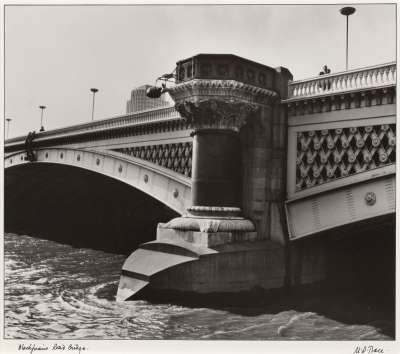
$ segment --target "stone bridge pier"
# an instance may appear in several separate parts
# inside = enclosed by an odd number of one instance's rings
[[[244,292],[258,295],[271,290],[328,280],[325,285],[357,287],[357,283],[369,283],[373,278],[382,283],[394,284],[396,120],[396,63],[388,63],[294,81],[290,72],[283,67],[273,68],[232,55],[201,54],[177,62],[175,84],[168,89],[175,106],[152,109],[8,139],[5,144],[6,226],[11,232],[25,230],[33,235],[62,238],[66,242],[118,249],[129,255],[123,266],[117,297],[121,300],[152,296],[193,298],[194,294],[201,294],[201,300],[221,293],[226,304]],[[59,225],[63,223],[67,225],[60,234]]]
[[[286,169],[287,121],[286,108],[279,102],[287,97],[288,81],[292,79],[291,73],[285,68],[272,68],[230,55],[199,55],[177,63],[177,84],[169,90],[177,110],[190,124],[193,129],[192,187],[191,204],[185,215],[158,226],[156,240],[142,245],[128,258],[123,267],[118,296],[121,301],[131,298],[140,292],[173,293],[238,293],[259,288],[270,289],[283,287],[290,277],[284,209]],[[313,269],[311,282],[321,275]]]

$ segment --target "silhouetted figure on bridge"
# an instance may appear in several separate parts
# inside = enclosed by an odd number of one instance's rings
[[[319,88],[320,86],[325,92],[325,90],[329,90],[331,86],[331,83],[329,81],[325,81],[324,79],[324,82],[319,84]],[[323,75],[330,74],[331,72],[331,70],[326,66],[328,65],[324,65],[322,69],[319,74],[320,76]]]

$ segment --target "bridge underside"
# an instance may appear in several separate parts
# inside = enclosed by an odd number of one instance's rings
[[[23,233],[33,236],[70,244],[81,247],[89,247],[119,253],[128,254],[140,244],[154,239],[158,222],[165,222],[179,215],[178,214],[150,196],[126,184],[95,172],[76,167],[50,163],[28,164],[7,168],[5,172],[5,232]]]

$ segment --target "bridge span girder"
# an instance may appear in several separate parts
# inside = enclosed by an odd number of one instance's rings
[[[392,174],[387,176],[369,180],[346,186],[339,189],[332,190],[304,198],[295,199],[286,203],[286,214],[288,222],[289,239],[294,240],[323,233],[336,228],[340,233],[340,229],[347,225],[360,223],[390,214],[394,215],[395,211],[395,176]]]

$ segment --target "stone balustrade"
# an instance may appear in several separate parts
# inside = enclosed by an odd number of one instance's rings
[[[288,100],[294,100],[317,96],[334,94],[344,92],[375,88],[376,87],[392,86],[396,84],[396,65],[395,61],[390,63],[384,64],[337,73],[322,75],[314,78],[296,81],[289,83],[289,93]]]
[[[81,134],[85,133],[116,129],[130,126],[150,124],[162,121],[176,120],[181,118],[180,114],[174,109],[176,108],[172,106],[166,108],[154,109],[140,112],[127,114],[110,118],[99,120],[52,130],[38,133],[36,140]],[[25,140],[26,136],[20,136],[6,140],[6,145],[11,145]]]

